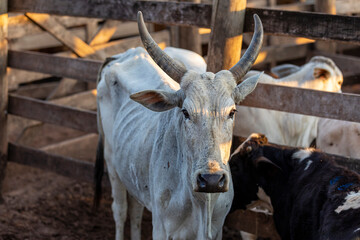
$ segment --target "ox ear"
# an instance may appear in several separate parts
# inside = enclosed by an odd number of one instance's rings
[[[131,95],[130,96],[131,99],[141,104],[147,108],[153,111],[160,112],[168,110],[180,105],[181,101],[181,99],[177,93],[177,92],[164,91],[160,90],[146,90],[144,91],[138,92]]]
[[[238,104],[243,100],[245,99],[245,97],[253,91],[257,85],[259,79],[263,73],[262,71],[261,73],[254,75],[246,79],[238,85],[236,87],[234,90],[233,95],[235,103]]]
[[[276,164],[269,159],[263,156],[256,158],[254,162],[257,171],[260,176],[260,177],[264,177],[266,179],[273,179],[277,177],[282,173],[282,169]]]
[[[271,69],[271,73],[277,77],[280,78],[282,78],[292,74],[300,70],[301,67],[291,64],[281,64],[283,65],[276,66],[272,68]]]
[[[315,79],[319,79],[320,78],[325,79],[329,79],[331,75],[331,74],[328,70],[324,68],[320,68],[316,67],[315,69],[314,67],[313,77],[314,75]]]

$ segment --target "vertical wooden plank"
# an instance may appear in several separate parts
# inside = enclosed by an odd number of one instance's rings
[[[246,4],[246,0],[213,0],[213,8],[211,26],[212,31],[210,36],[210,40],[208,54],[208,71],[215,72],[224,69],[228,69],[237,63],[240,58],[242,39],[242,34],[244,25],[244,21]]]
[[[202,55],[201,42],[201,37],[199,33],[199,28],[197,27],[187,27],[183,26],[185,27],[179,27],[179,47],[193,51],[201,55]],[[201,0],[181,0],[179,1],[184,2],[201,3]]]
[[[7,116],[8,94],[8,84],[6,76],[7,62],[8,45],[7,38],[8,18],[7,9],[7,0],[0,0],[0,203],[4,202],[2,195],[2,184],[5,176],[5,172],[7,163],[8,143],[7,136]]]
[[[330,14],[336,14],[336,7],[335,0],[316,0],[315,3],[315,11],[318,12]],[[336,43],[334,42],[329,42],[318,40],[315,45],[316,49],[320,51],[325,51],[331,53],[335,53],[336,51]]]

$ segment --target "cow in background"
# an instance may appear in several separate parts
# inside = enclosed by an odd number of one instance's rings
[[[268,138],[270,142],[285,145],[299,147],[309,147],[317,135],[318,117],[309,116],[264,109],[241,106],[237,108],[240,117],[236,118],[234,132],[235,135],[245,137],[254,132],[259,132],[265,134]],[[277,79],[265,74],[262,75],[259,81],[263,83],[273,84],[294,87],[305,88],[324,91],[341,92],[341,86],[343,81],[343,77],[341,72],[331,59],[325,57],[317,56],[301,67],[289,64],[281,65],[272,69],[273,74],[282,78]],[[251,70],[245,77],[250,77],[259,72]]]
[[[338,155],[342,155],[348,157],[360,159],[360,123],[337,120],[333,119],[329,119],[321,118],[318,123],[317,135],[316,142],[316,147],[322,150],[322,151]]]
[[[314,149],[304,149],[289,147],[281,147],[267,144],[265,135],[253,134],[234,152],[229,162],[231,169],[234,187],[234,199],[231,211],[238,209],[244,209],[255,200],[262,200],[273,207],[273,218],[278,232],[282,239],[303,240],[360,240],[360,175],[335,163],[336,156],[331,157]]]
[[[129,209],[131,225],[131,234],[133,239],[140,239],[140,230],[141,218],[144,206],[152,212],[153,230],[153,239],[221,239],[224,220],[230,208],[233,196],[233,189],[228,162],[232,137],[236,107],[256,86],[260,74],[241,81],[256,59],[261,47],[263,36],[262,24],[258,16],[254,15],[255,27],[253,39],[245,54],[236,65],[229,70],[224,70],[215,74],[209,72],[201,74],[195,71],[187,70],[184,65],[171,58],[157,46],[145,27],[141,13],[138,13],[138,22],[141,39],[149,55],[142,49],[132,49],[115,57],[103,67],[99,75],[98,92],[98,116],[99,140],[96,164],[96,185],[97,193],[94,200],[99,200],[99,192],[101,185],[102,166],[105,158],[112,188],[113,202],[112,206],[116,227],[116,239],[123,239],[124,223]]]

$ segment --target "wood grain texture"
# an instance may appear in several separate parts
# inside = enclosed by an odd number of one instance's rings
[[[8,133],[7,113],[8,105],[8,81],[6,76],[7,64],[8,46],[7,37],[8,23],[7,4],[7,0],[0,0],[0,47],[0,203],[4,202],[2,195],[2,184],[5,177],[6,165],[7,165]]]
[[[343,41],[355,44],[360,44],[360,18],[358,17],[333,15],[329,14],[301,12],[276,10],[247,8],[246,12],[245,21],[244,32],[249,32],[253,31],[252,15],[257,13],[261,19],[263,23],[265,33],[286,36],[301,37],[305,37],[313,39]]]
[[[80,57],[86,57],[92,59],[105,59],[105,56],[103,56],[99,53],[96,52],[93,48],[76,36],[72,34],[62,25],[53,17],[47,14],[27,13],[26,12],[26,16],[50,33],[56,38],[69,48],[76,54]]]
[[[336,13],[336,9],[335,0],[316,0],[315,3],[315,11],[323,13],[335,15]],[[329,42],[318,40],[315,44],[316,49],[321,51],[325,51],[333,53],[337,52],[336,51],[336,43],[334,42]]]
[[[143,11],[145,21],[162,24],[194,25],[202,27],[209,26],[210,24],[211,12],[211,5],[207,4],[180,3],[172,2],[140,1],[117,1],[107,0],[103,1],[91,0],[79,0],[75,1],[69,0],[54,0],[50,2],[47,0],[14,0],[9,2],[9,11],[25,12],[44,13],[59,15],[64,15],[90,17],[123,20],[127,20],[136,21],[136,15],[139,10]]]
[[[75,129],[91,133],[97,133],[96,112],[76,109],[71,107],[60,106],[55,104],[20,96],[10,95],[9,100],[8,112],[11,114],[44,122],[58,125]]]
[[[100,67],[101,67],[102,61],[92,60],[76,59],[57,56],[42,53],[28,52],[14,51],[10,50],[8,60],[8,66],[14,68],[25,70],[51,74],[54,76],[65,77],[76,79],[88,82],[96,82],[97,74]]]
[[[239,61],[241,52],[242,40],[246,4],[246,0],[214,0],[211,28],[212,30],[210,36],[207,65],[207,71],[213,72],[217,72],[223,69],[229,69]]]
[[[93,171],[94,165],[95,164],[67,157],[59,156],[61,155],[50,154],[40,150],[28,147],[23,146],[13,143],[9,143],[9,161],[17,163],[50,171],[58,174],[64,176],[69,177],[83,181],[93,182]],[[106,186],[110,186],[108,179],[108,177],[105,177],[103,183]]]
[[[251,107],[255,107],[301,114],[349,121],[360,122],[360,112],[356,110],[360,104],[360,95],[325,92],[307,89],[296,88],[259,83],[254,91],[246,97],[246,99],[240,104]]]
[[[200,36],[198,27],[183,26],[178,28],[179,34],[178,32],[179,42],[179,47],[193,51],[201,55],[202,55],[201,36]],[[201,3],[201,0],[181,0],[178,2],[184,2]]]
[[[9,11],[44,13],[51,14],[102,18],[135,21],[138,9],[143,11],[145,21],[154,23],[204,27],[210,28],[211,23],[212,5],[208,4],[181,3],[171,2],[139,1],[134,2],[128,1],[113,1],[79,0],[75,1],[67,0],[54,0],[50,2],[46,0],[13,0],[9,2]],[[287,11],[271,9],[247,8],[245,15],[245,19],[244,32],[253,32],[252,17],[254,13],[258,14],[262,20],[265,33],[285,36],[306,37],[316,39],[343,41],[356,44],[360,44],[360,18],[356,17],[304,12]]]

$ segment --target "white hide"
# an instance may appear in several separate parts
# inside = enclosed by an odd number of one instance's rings
[[[312,141],[316,138],[317,132],[318,118],[316,117],[270,110],[250,107],[238,106],[237,109],[238,111],[234,130],[234,134],[238,136],[246,137],[255,131],[267,135],[269,142],[296,147],[309,147]],[[313,57],[311,61],[301,67],[297,67],[295,71],[289,70],[292,74],[280,79],[275,79],[268,75],[263,74],[259,81],[263,83],[273,84],[287,86],[313,89],[318,90],[336,92],[340,92],[343,78],[342,74],[330,58],[320,57]],[[245,77],[249,77],[257,73],[257,71],[250,71]],[[293,65],[284,65],[282,71],[287,67],[292,68]]]
[[[188,129],[196,128],[184,118],[180,108],[175,108],[161,113],[152,111],[130,99],[129,95],[145,90],[154,89],[173,92],[180,89],[179,85],[167,76],[153,61],[143,48],[135,48],[114,57],[116,59],[103,68],[98,86],[98,101],[105,140],[105,158],[112,186],[114,200],[113,207],[118,239],[122,239],[122,223],[127,213],[119,209],[126,209],[127,204],[123,194],[127,192],[142,205],[152,212],[153,228],[153,239],[222,239],[222,227],[227,214],[230,209],[233,196],[232,182],[229,180],[228,192],[211,194],[194,192],[190,181],[194,178],[190,164],[192,160],[191,151],[178,151],[187,148],[211,150],[211,146],[220,146],[210,153],[209,158],[220,159],[223,161],[209,161],[206,166],[197,165],[192,168],[205,168],[211,171],[220,169],[231,174],[227,162],[229,158],[233,124],[233,119],[228,118],[230,110],[235,107],[234,101],[229,97],[237,85],[229,71],[222,71],[216,74],[209,73],[199,74],[194,71],[189,71],[184,77],[181,84],[181,90],[199,97],[199,102],[193,102],[186,98],[182,104],[188,111],[192,118],[207,119],[212,119],[210,125],[200,124],[201,131],[197,131],[189,136],[185,136],[188,142],[178,142],[180,138],[184,138],[184,127]],[[194,53],[190,52],[184,59],[184,52],[179,53],[183,58],[179,59],[173,49],[167,53],[188,67],[187,59],[194,59]],[[209,101],[203,101],[200,97],[201,93],[204,89],[215,97]],[[213,84],[211,88],[200,88],[209,83]],[[200,73],[205,69],[206,67],[196,67]],[[191,80],[193,76],[197,76],[196,82]],[[205,141],[210,138],[214,141],[210,143]],[[220,104],[221,109],[212,108]],[[209,133],[202,129],[211,128]],[[199,154],[199,159],[205,158]],[[114,199],[121,197],[121,201]]]
[[[342,205],[338,206],[338,208],[334,211],[339,214],[340,213],[343,211],[345,211],[351,209],[356,209],[360,208],[360,192],[355,192],[353,191],[349,193],[348,194],[345,198],[345,200]]]
[[[329,153],[339,155],[348,156],[346,157],[356,158],[360,159],[360,123],[344,121],[332,119],[327,119],[323,118],[319,120],[317,133],[316,146],[323,151]]]

